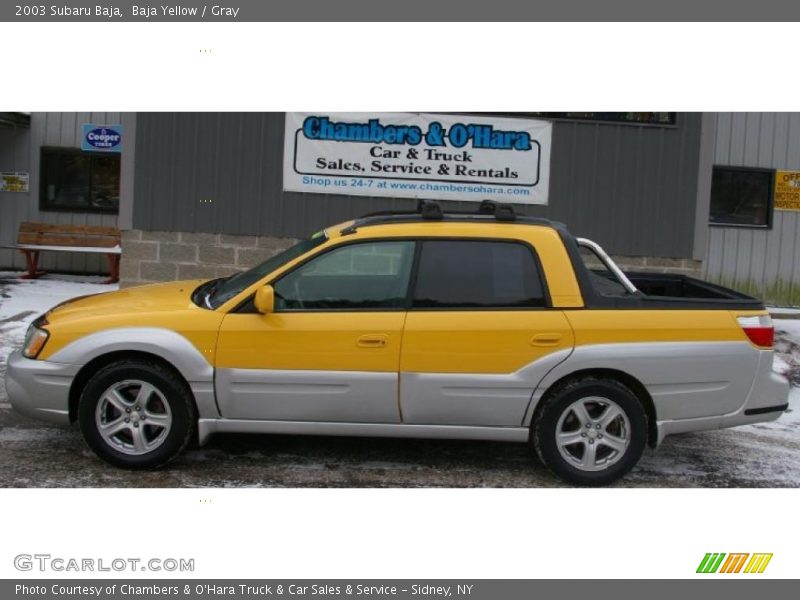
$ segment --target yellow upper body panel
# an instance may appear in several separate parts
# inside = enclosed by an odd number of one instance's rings
[[[747,341],[747,337],[738,325],[732,312],[725,310],[695,310],[649,309],[645,310],[627,309],[596,309],[564,312],[575,334],[575,346],[596,344],[658,342],[686,342]]]
[[[142,286],[75,299],[58,306],[47,313],[47,329],[53,333],[38,358],[46,359],[70,343],[84,336],[103,330],[142,327],[166,328],[177,332],[187,338],[209,361],[213,363],[217,332],[224,313],[199,308],[191,300],[191,293],[201,284],[202,280],[186,281]]]

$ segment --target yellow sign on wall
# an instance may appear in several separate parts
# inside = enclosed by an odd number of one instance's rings
[[[775,209],[782,210],[791,210],[800,211],[800,171],[784,171],[776,170],[775,189]]]
[[[0,192],[29,192],[29,173],[25,172],[0,172]]]

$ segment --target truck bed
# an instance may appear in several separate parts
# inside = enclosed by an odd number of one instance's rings
[[[691,309],[696,308],[739,310],[760,310],[764,308],[763,303],[757,299],[729,288],[685,275],[642,272],[624,272],[639,291],[635,294],[630,294],[616,281],[609,277],[609,273],[601,270],[590,270],[590,279],[597,296],[607,300],[613,300],[614,307]]]
[[[559,232],[571,261],[587,308],[650,309],[681,309],[686,310],[707,309],[730,310],[765,310],[762,301],[732,289],[685,275],[664,273],[640,272],[623,272],[599,245],[587,239],[574,237],[562,227],[558,227]]]
[[[709,299],[755,300],[749,296],[728,288],[689,276],[673,274],[647,273],[635,272],[626,273],[637,288],[646,296],[653,297],[654,296],[678,298]]]

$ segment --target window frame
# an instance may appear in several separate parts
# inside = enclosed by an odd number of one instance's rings
[[[721,165],[713,164],[712,169],[711,187],[709,190],[709,204],[708,227],[738,228],[762,230],[770,230],[773,228],[774,216],[774,207],[775,185],[776,170],[771,168],[741,166]],[[731,223],[715,222],[711,220],[711,205],[713,201],[713,178],[715,170],[721,170],[734,172],[757,173],[767,173],[770,177],[768,192],[768,200],[766,210],[766,224]]]
[[[359,239],[332,245],[308,257],[281,274],[264,282],[264,285],[275,285],[282,279],[310,262],[335,250],[355,245],[383,242],[411,242],[415,244],[411,269],[406,291],[406,300],[404,306],[388,308],[376,307],[354,309],[350,308],[342,309],[327,308],[321,309],[312,308],[294,309],[275,309],[275,314],[381,312],[406,312],[410,311],[423,312],[511,312],[551,310],[553,307],[546,276],[539,256],[534,246],[526,240],[521,240],[516,238],[463,236],[397,236]],[[459,241],[518,244],[526,248],[532,255],[543,294],[544,305],[527,307],[414,307],[413,304],[419,270],[420,256],[425,241]],[[240,305],[240,307],[252,305],[252,295]]]
[[[89,156],[88,189],[91,198],[93,159],[97,157],[109,158],[115,156],[120,162],[120,193],[121,191],[121,153],[112,152],[85,151],[75,147],[49,146],[41,146],[39,156],[39,211],[44,212],[54,212],[87,213],[107,215],[119,215],[119,205],[115,208],[103,208],[87,206],[81,207],[55,206],[46,201],[46,169],[44,168],[45,154],[62,156],[63,155]]]

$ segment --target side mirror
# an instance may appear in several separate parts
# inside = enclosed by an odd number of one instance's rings
[[[269,314],[274,312],[274,306],[275,296],[273,287],[270,285],[264,285],[256,290],[254,301],[254,305],[257,311],[262,314]]]

